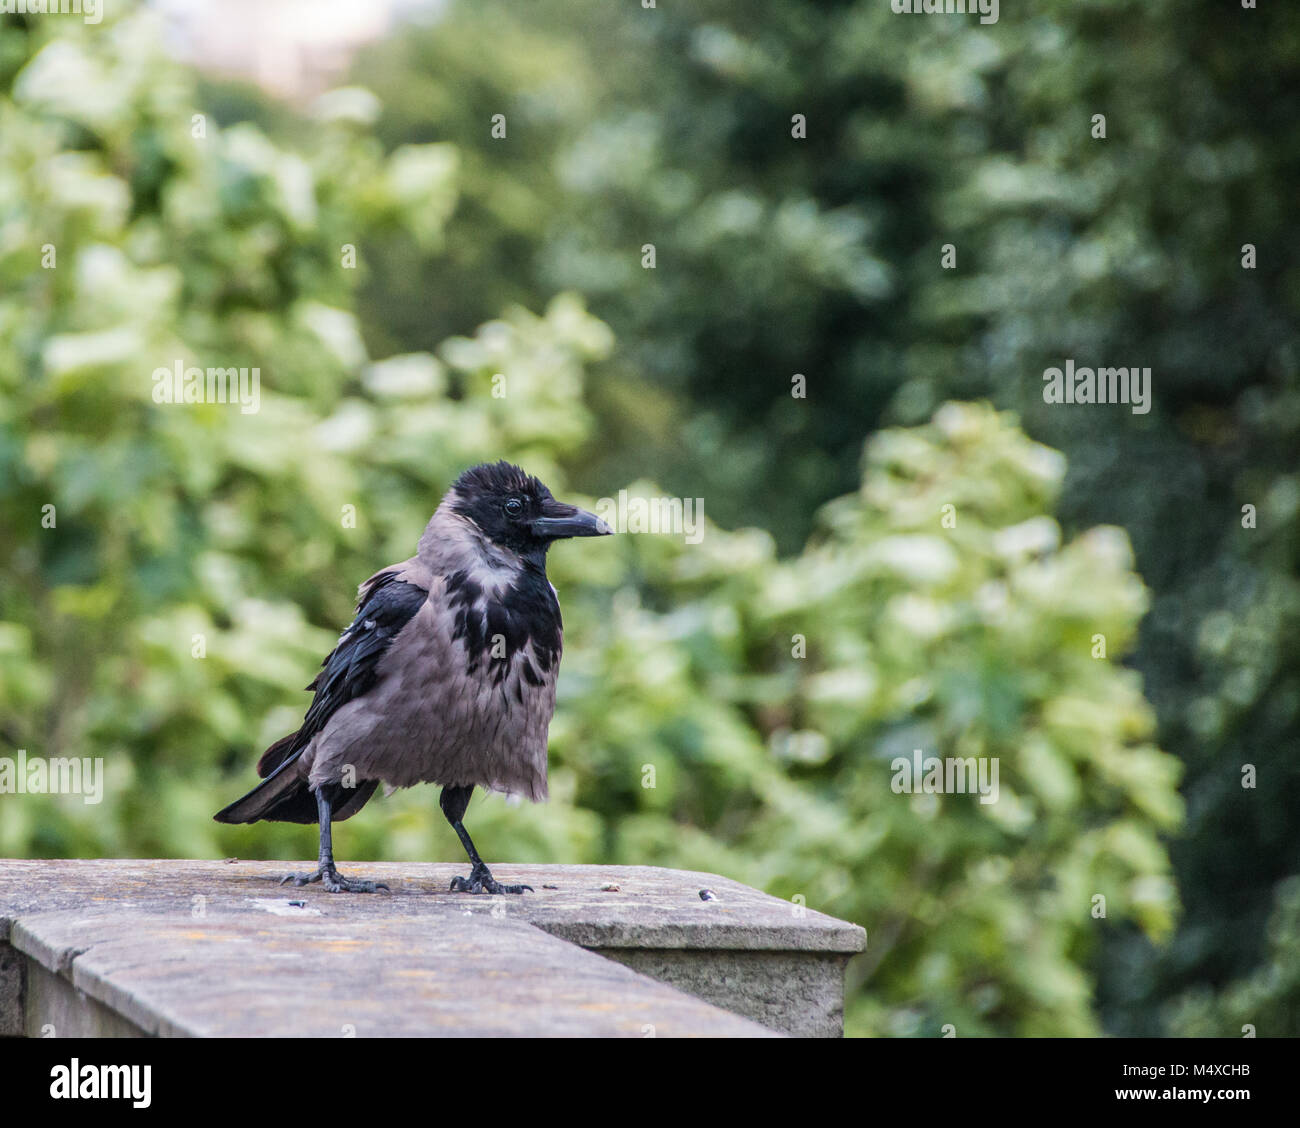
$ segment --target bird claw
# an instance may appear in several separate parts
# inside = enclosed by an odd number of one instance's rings
[[[348,892],[363,893],[372,893],[380,891],[390,892],[387,883],[352,879],[341,876],[332,864],[318,866],[317,870],[310,874],[286,874],[278,884],[291,883],[298,887],[319,882],[326,891],[332,893]]]
[[[453,878],[449,887],[449,891],[477,894],[485,893],[494,895],[507,894],[521,894],[526,891],[534,891],[531,886],[524,884],[502,884],[496,881],[486,867],[473,869],[468,878],[459,876]]]

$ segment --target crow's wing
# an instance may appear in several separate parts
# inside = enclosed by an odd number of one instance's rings
[[[315,696],[297,733],[267,750],[258,765],[259,774],[265,777],[305,747],[341,706],[369,691],[378,679],[377,665],[397,635],[413,617],[428,597],[428,589],[398,579],[399,570],[388,570],[375,575],[363,587],[354,622],[342,633],[338,644],[322,663],[322,670],[307,688],[315,692]]]
[[[378,679],[377,665],[389,646],[426,601],[428,589],[399,579],[401,567],[379,572],[362,586],[356,617],[322,665],[322,670],[307,688],[316,694],[299,730],[274,743],[259,760],[258,771],[264,782],[216,815],[217,821],[229,823],[266,820],[311,823],[317,822],[317,804],[306,782],[292,765],[340,707],[370,690]],[[333,821],[342,821],[363,807],[377,787],[377,780],[365,780],[348,789],[341,782],[325,784],[322,792],[331,803]]]

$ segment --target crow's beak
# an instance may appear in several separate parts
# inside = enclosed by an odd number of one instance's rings
[[[543,505],[543,515],[532,522],[531,530],[536,537],[549,539],[610,535],[613,531],[606,522],[594,514],[568,504],[549,499]]]

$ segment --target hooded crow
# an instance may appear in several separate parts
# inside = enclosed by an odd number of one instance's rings
[[[425,781],[441,785],[440,806],[470,857],[471,873],[452,880],[451,890],[473,893],[523,893],[530,886],[499,884],[480,857],[462,822],[474,787],[522,794],[537,802],[547,796],[547,732],[554,709],[562,640],[561,608],[545,570],[547,551],[555,540],[611,534],[612,529],[596,515],[555,500],[545,484],[503,460],[466,469],[449,490],[426,527],[414,557],[378,571],[360,586],[356,616],[308,689],[315,692],[301,728],[267,748],[256,767],[264,782],[214,816],[225,824],[264,820],[320,824],[319,866],[313,874],[286,876],[295,886],[320,881],[329,892],[374,892],[386,885],[342,877],[334,866],[330,823],[352,817],[382,783],[401,788]]]

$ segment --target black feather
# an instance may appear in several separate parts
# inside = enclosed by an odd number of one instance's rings
[[[498,598],[489,597],[467,571],[458,571],[447,579],[447,601],[455,614],[451,637],[463,643],[467,657],[466,672],[472,675],[477,673],[481,664],[486,663],[494,684],[501,685],[511,668],[514,656],[531,642],[540,671],[547,672],[558,662],[561,645],[562,620],[558,601],[544,573],[530,568],[524,568],[515,582]],[[522,675],[533,685],[542,685],[542,678],[527,660]]]
[[[308,688],[315,691],[315,697],[298,732],[295,752],[305,746],[341,706],[370,690],[377,679],[377,665],[395,637],[415,615],[427,598],[427,590],[411,583],[397,581],[394,573],[382,573],[368,586],[353,623],[342,635],[338,644],[322,663],[322,670]]]
[[[250,822],[262,820],[316,823],[317,805],[305,781],[297,778],[291,765],[339,708],[370,690],[378,679],[377,665],[390,645],[427,599],[428,590],[397,579],[394,571],[378,573],[363,589],[356,617],[322,665],[322,670],[307,688],[316,692],[300,730],[276,742],[264,753],[258,764],[258,773],[266,778],[261,785],[214,816],[221,822]],[[375,791],[378,781],[361,781],[357,787],[345,788],[341,783],[329,784],[325,790],[333,808],[333,821],[341,821],[360,809]]]

